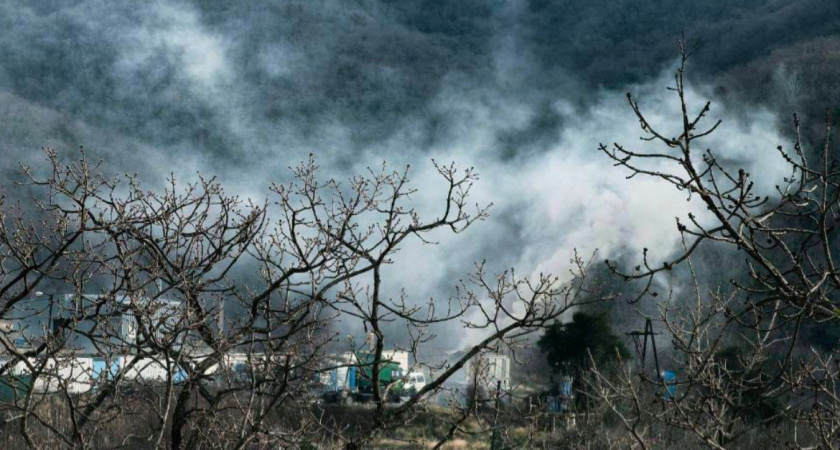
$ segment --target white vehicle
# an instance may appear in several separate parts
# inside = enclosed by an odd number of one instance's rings
[[[422,389],[426,386],[426,379],[425,375],[421,372],[411,372],[406,376],[406,380],[403,389],[404,395],[412,395]]]

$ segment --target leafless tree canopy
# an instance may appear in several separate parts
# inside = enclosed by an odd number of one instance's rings
[[[488,275],[482,262],[455,289],[453,297],[420,304],[406,293],[395,299],[383,294],[383,271],[406,241],[416,239],[431,245],[429,233],[440,228],[457,234],[487,217],[489,205],[470,205],[469,194],[478,174],[449,165],[433,164],[446,191],[436,216],[424,217],[413,206],[409,170],[394,171],[384,165],[343,182],[321,178],[314,158],[292,168],[293,182],[271,185],[271,195],[264,202],[230,195],[211,177],[185,183],[172,178],[163,190],[146,190],[135,177],[107,177],[83,150],[67,161],[48,148],[44,167],[23,167],[26,188],[38,194],[30,203],[2,204],[0,312],[3,326],[2,401],[6,431],[18,444],[34,448],[113,448],[125,446],[177,449],[299,447],[315,444],[359,449],[385,431],[406,425],[427,408],[424,399],[445,394],[444,382],[476,356],[489,349],[507,349],[512,355],[528,336],[580,303],[600,300],[585,272],[589,262],[575,255],[575,275],[569,284],[550,274],[528,280],[512,271]],[[370,352],[372,373],[377,374],[386,366],[385,348],[406,350],[417,364],[434,375],[425,386],[397,405],[388,405],[390,384],[373,383],[373,407],[362,410],[366,419],[349,428],[314,402],[317,380],[326,371],[344,364],[328,357],[330,351]],[[427,364],[418,350],[434,340],[434,327],[447,323],[477,330],[484,338],[455,359]],[[452,429],[439,442],[450,439],[476,407],[462,408],[452,399],[452,411],[434,416]],[[368,332],[367,342],[348,341],[332,324],[339,317],[356,321]],[[405,330],[408,339],[385,334],[396,326]]]
[[[807,149],[800,137],[798,120],[794,115],[793,146],[779,146],[773,156],[768,149],[753,149],[762,158],[775,157],[788,168],[788,175],[777,183],[774,192],[759,192],[754,181],[770,174],[751,173],[727,163],[725,156],[703,146],[705,137],[714,132],[720,123],[709,120],[711,104],[691,105],[686,96],[686,65],[691,49],[681,40],[682,59],[671,88],[683,111],[673,122],[680,130],[677,136],[666,135],[647,120],[643,106],[628,93],[629,104],[639,121],[644,141],[655,142],[660,150],[635,150],[626,144],[601,145],[599,149],[630,177],[652,177],[680,191],[699,204],[704,213],[677,219],[677,228],[682,236],[683,252],[661,264],[652,262],[645,251],[642,263],[630,272],[608,260],[611,269],[626,279],[642,280],[646,288],[635,301],[646,301],[656,278],[676,269],[685,269],[693,280],[659,305],[660,314],[655,319],[663,340],[671,344],[666,365],[673,370],[668,378],[628,365],[619,375],[594,371],[590,381],[602,406],[618,416],[627,433],[625,445],[639,448],[660,448],[671,429],[685,430],[696,444],[710,448],[748,448],[757,434],[778,434],[771,439],[790,448],[837,448],[838,439],[837,365],[832,362],[834,355],[801,338],[803,329],[817,325],[836,326],[839,279],[837,256],[838,183],[840,179],[830,140],[833,119],[827,115],[825,140],[819,148]],[[691,260],[712,242],[737,250],[747,268],[744,273],[733,273],[727,285],[708,285]]]

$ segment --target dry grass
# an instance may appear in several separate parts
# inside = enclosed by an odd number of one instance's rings
[[[565,431],[559,421],[554,431],[550,420],[527,422],[525,418],[511,410],[501,415],[501,423],[505,423],[504,435],[513,448],[585,448],[590,449],[629,448],[634,443],[616,421],[607,416],[587,421],[578,420],[576,429]],[[420,411],[409,424],[382,432],[367,448],[378,449],[430,449],[448,432],[448,425],[440,420],[447,412],[443,407],[430,406],[424,411]],[[117,415],[112,420],[102,423],[91,444],[92,448],[148,449],[154,446],[145,438],[153,428],[154,416],[138,401],[134,407],[128,403],[130,414]],[[347,406],[325,406],[311,405],[312,416],[322,417],[325,425],[343,428],[347,436],[361,436],[369,430],[370,407],[365,405]],[[733,449],[776,448],[795,434],[791,423],[778,423],[753,429],[727,447]],[[441,448],[447,449],[490,449],[491,435],[474,417],[462,424],[469,433],[458,433]],[[685,450],[704,448],[695,437],[683,431],[659,426],[649,431],[653,449],[679,448]],[[0,449],[21,449],[28,448],[20,433],[20,422],[12,420],[0,427]],[[60,399],[52,399],[39,406],[38,412],[62,430],[69,431],[64,405]],[[276,429],[290,429],[299,424],[302,417],[307,416],[300,409],[275,411],[270,420],[270,426]],[[68,448],[44,429],[36,425],[32,427],[32,434],[43,449]],[[321,436],[312,440],[315,447],[321,450],[341,449],[342,441]],[[250,449],[278,448],[265,442],[256,442]],[[229,435],[220,432],[216,444],[223,448]],[[803,432],[800,428],[798,435],[802,444]],[[237,429],[233,425],[228,431],[232,433]]]

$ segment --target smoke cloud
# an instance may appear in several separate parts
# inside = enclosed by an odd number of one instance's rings
[[[40,146],[52,146],[68,153],[81,144],[115,172],[136,172],[152,187],[172,173],[181,180],[194,178],[198,171],[218,176],[229,191],[257,198],[265,197],[268,184],[289,178],[289,167],[314,152],[325,176],[346,177],[386,159],[393,168],[411,164],[419,211],[434,215],[443,192],[429,160],[452,161],[463,167],[474,165],[483,178],[476,188],[474,201],[495,203],[491,219],[460,235],[438,234],[439,246],[408,243],[386,274],[389,293],[404,287],[414,301],[446,297],[475,261],[486,259],[493,270],[516,266],[520,274],[547,272],[565,276],[573,249],[613,259],[651,248],[655,257],[666,257],[678,242],[673,217],[686,215],[694,206],[682,194],[650,180],[629,179],[597,151],[598,142],[640,145],[638,123],[623,98],[626,90],[637,94],[653,123],[671,127],[679,113],[676,99],[668,90],[675,51],[644,31],[661,27],[626,26],[626,42],[611,51],[614,59],[643,65],[634,71],[608,63],[598,27],[582,32],[585,23],[572,24],[573,14],[589,14],[594,21],[611,21],[613,7],[607,4],[574,10],[550,1],[319,1],[239,4],[162,2],[93,1],[0,3],[0,97],[0,175],[9,185],[20,163],[38,167]],[[777,128],[774,112],[762,106],[744,107],[716,94],[707,69],[699,66],[704,81],[693,85],[690,95],[697,108],[706,97],[715,100],[714,116],[725,123],[705,144],[719,154],[765,175],[770,187],[780,168],[772,150],[786,139]],[[644,6],[638,23],[669,20]],[[679,30],[660,39],[672,43]],[[454,337],[452,330],[441,329],[437,334]],[[359,329],[346,322],[349,333]],[[456,348],[458,339],[445,339]]]

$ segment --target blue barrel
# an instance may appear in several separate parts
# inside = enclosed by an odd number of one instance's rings
[[[675,397],[676,393],[676,388],[677,376],[676,372],[668,370],[662,371],[662,380],[665,386],[665,389],[663,393],[663,399],[671,399]]]

